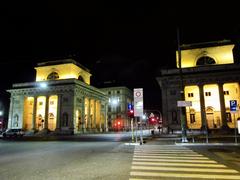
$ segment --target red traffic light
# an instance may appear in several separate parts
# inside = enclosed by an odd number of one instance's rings
[[[132,109],[128,111],[128,117],[133,118],[134,116],[134,109],[133,111]]]

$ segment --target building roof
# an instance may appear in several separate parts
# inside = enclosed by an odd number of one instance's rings
[[[41,62],[37,64],[37,67],[48,66],[54,65],[67,64],[71,63],[76,65],[86,71],[90,73],[90,70],[73,59],[60,59],[62,60],[57,60],[51,61]]]
[[[216,41],[206,42],[198,43],[188,44],[184,44],[180,46],[181,50],[193,49],[202,48],[210,47],[219,46],[228,45],[233,43],[229,40],[222,40],[220,41]]]

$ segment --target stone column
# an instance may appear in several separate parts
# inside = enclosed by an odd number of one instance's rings
[[[44,126],[44,129],[47,130],[48,130],[48,120],[49,106],[49,96],[46,96],[45,112]]]
[[[107,117],[107,104],[105,101],[104,107],[105,105],[104,110],[104,126],[105,132],[108,132],[108,128]]]
[[[11,128],[12,127],[13,115],[13,107],[14,99],[11,94],[10,103],[9,112],[8,123],[8,127],[6,128]]]
[[[223,128],[227,128],[228,126],[227,127],[226,112],[225,101],[224,97],[223,88],[223,83],[218,83],[219,91],[219,96],[220,102],[221,112],[222,126]]]
[[[92,126],[91,123],[92,123],[91,120],[90,113],[92,112],[90,111],[91,105],[91,100],[89,97],[88,102],[88,113],[87,111],[88,115],[87,117],[89,118],[87,119],[88,123],[87,126],[88,124],[88,130],[91,130],[92,127],[90,126]]]
[[[97,102],[94,98],[94,108],[93,121],[93,127],[95,131],[97,131],[96,126],[96,104]]]
[[[32,131],[34,132],[36,129],[36,118],[37,104],[37,98],[35,95],[34,97],[33,111],[32,118]]]
[[[99,128],[100,132],[104,131],[102,129],[102,103],[100,100],[99,105],[99,112],[100,114],[99,119],[100,117],[99,124]]]
[[[202,127],[202,129],[205,129],[207,126],[206,117],[205,104],[204,95],[203,84],[200,84],[198,85],[199,89],[200,99],[201,113]]]
[[[82,132],[84,133],[86,131],[85,122],[85,98],[83,95],[82,100],[82,108],[81,113],[82,111],[81,115],[82,125]]]
[[[54,131],[60,132],[61,130],[61,106],[62,96],[60,93],[58,96],[57,111],[56,127],[56,130]]]

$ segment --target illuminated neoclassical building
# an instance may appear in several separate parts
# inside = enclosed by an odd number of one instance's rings
[[[181,62],[185,101],[192,101],[192,106],[186,108],[186,112],[187,128],[192,129],[201,129],[207,125],[208,129],[234,128],[235,124],[234,120],[235,120],[240,116],[239,112],[236,113],[234,118],[234,114],[230,112],[230,100],[237,100],[238,104],[240,99],[240,90],[239,86],[240,80],[240,64],[234,62],[233,51],[234,45],[229,41],[225,40],[223,41],[194,44],[181,46]],[[177,106],[177,101],[181,99],[181,85],[180,70],[178,60],[178,50],[176,53],[176,61],[177,69],[161,69],[161,76],[157,78],[157,80],[160,86],[162,95],[162,107],[163,121],[164,125],[172,129],[180,129],[180,110]]]
[[[108,97],[100,90],[90,85],[90,77],[91,75],[88,69],[82,66],[82,65],[71,59],[62,60],[39,63],[35,68],[36,72],[36,82],[23,83],[13,84],[13,88],[7,91],[11,94],[11,98],[9,111],[8,128],[22,128],[30,132],[36,132],[41,133],[52,132],[58,134],[73,134],[85,132],[99,132],[108,130],[107,121],[107,111]]]

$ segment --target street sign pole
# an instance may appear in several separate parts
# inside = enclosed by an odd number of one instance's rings
[[[132,144],[134,141],[134,129],[133,122],[133,118],[131,118],[131,124],[132,138]]]
[[[137,135],[138,129],[138,127],[137,118],[133,118],[135,119],[135,129],[136,127],[135,131],[136,135],[135,134],[136,142],[137,143],[138,142],[137,139],[138,133]]]
[[[234,127],[235,141],[236,145],[237,143],[237,129],[236,125],[235,112],[234,114]]]
[[[140,143],[142,146],[143,142],[143,134],[142,121],[142,117],[140,117]]]
[[[143,144],[142,129],[142,124],[143,108],[143,89],[141,88],[136,88],[138,89],[134,89],[134,116],[136,120],[136,129],[137,129],[138,129],[138,122],[137,120],[139,116],[140,130],[140,134],[139,132],[140,138],[140,142],[141,146]],[[137,142],[137,130],[136,130],[136,144]]]

